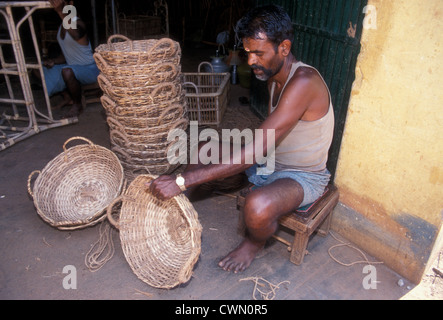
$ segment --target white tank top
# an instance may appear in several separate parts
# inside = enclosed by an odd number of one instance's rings
[[[68,65],[89,65],[95,63],[91,46],[90,41],[88,45],[81,45],[74,39],[70,36],[69,32],[65,31],[65,37],[63,40],[60,35],[61,31],[61,27],[60,27],[57,35],[57,39],[65,58]]]
[[[325,170],[328,157],[328,152],[331,145],[334,131],[334,113],[330,93],[328,89],[330,103],[328,112],[323,118],[313,121],[307,121],[299,120],[286,137],[277,147],[275,151],[275,171],[294,171],[299,170],[313,172]],[[293,63],[288,79],[283,88],[282,93],[284,92],[286,86],[297,70],[300,66],[312,68],[320,75],[321,79],[325,82],[318,71],[314,68],[301,62]],[[272,98],[274,94],[275,86],[275,81],[272,85],[270,103],[271,109],[271,113],[277,108],[278,104],[274,107],[272,103]],[[281,94],[278,100],[280,100]]]

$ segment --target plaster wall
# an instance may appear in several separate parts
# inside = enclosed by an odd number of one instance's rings
[[[335,212],[333,228],[383,261],[410,280],[418,283],[425,269],[441,227],[443,208],[443,45],[443,0],[398,0],[394,1],[378,0],[369,0],[368,5],[374,10],[368,10],[362,40],[362,49],[359,57],[338,164],[335,182],[340,191],[340,203]]]

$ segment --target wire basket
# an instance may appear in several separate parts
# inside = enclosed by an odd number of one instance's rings
[[[28,191],[32,198],[38,214],[44,221],[61,230],[74,230],[94,225],[105,218],[105,210],[112,201],[120,195],[124,180],[124,174],[122,166],[116,155],[111,151],[103,147],[94,144],[88,139],[81,137],[72,137],[66,141],[63,147],[64,151],[46,165],[42,171],[33,171],[28,178]],[[82,140],[88,143],[75,146],[67,149],[65,145],[74,140]],[[33,176],[39,173],[32,188],[31,183]]]
[[[202,62],[198,68],[198,73],[183,73],[184,82],[184,86],[186,89],[186,95],[188,110],[188,116],[191,121],[197,121],[201,125],[210,125],[219,126],[221,122],[228,105],[230,97],[230,73],[204,73],[200,72],[201,66],[204,64],[208,64],[212,67],[208,62]]]
[[[150,175],[139,175],[130,185],[124,195],[119,197],[109,205],[107,212],[108,220],[119,230],[121,243],[126,260],[137,277],[151,286],[158,288],[171,289],[190,280],[194,266],[198,259],[201,251],[201,234],[202,228],[198,219],[198,215],[194,208],[187,198],[182,194],[167,201],[161,201],[147,191],[147,184],[157,177]],[[114,206],[121,201],[121,207],[118,222],[113,218],[112,213]]]

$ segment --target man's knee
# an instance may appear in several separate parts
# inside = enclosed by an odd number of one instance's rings
[[[273,219],[274,216],[273,209],[274,206],[271,199],[266,195],[262,193],[256,193],[252,192],[245,198],[244,215],[244,220],[247,227],[253,229],[261,229],[267,227],[274,222]]]
[[[73,70],[70,68],[66,68],[62,69],[62,76],[65,82],[71,81],[76,79]]]

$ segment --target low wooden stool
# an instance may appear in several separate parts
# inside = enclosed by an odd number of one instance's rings
[[[279,237],[274,236],[277,240],[286,244],[291,252],[290,261],[295,264],[298,265],[302,264],[306,251],[309,238],[315,231],[322,236],[327,236],[330,228],[333,210],[338,203],[339,197],[339,193],[336,187],[332,185],[328,185],[323,195],[314,203],[305,207],[299,209],[280,218],[279,224],[295,232],[293,242],[291,243]],[[241,221],[243,221],[243,210],[245,202],[245,194],[241,193],[237,198],[237,206],[241,213]]]
[[[81,101],[83,109],[85,109],[87,104],[100,102],[100,98],[102,94],[102,92],[98,82],[95,83],[86,85],[82,85],[81,88],[82,101]]]

